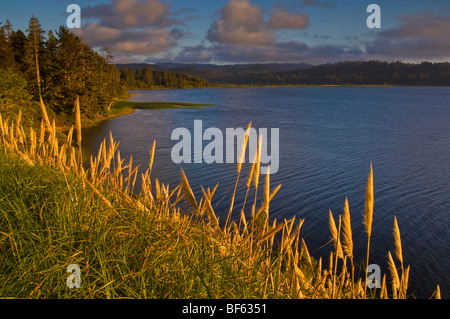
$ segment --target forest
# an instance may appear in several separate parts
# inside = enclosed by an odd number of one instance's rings
[[[63,25],[56,31],[44,31],[37,17],[33,16],[29,21],[28,29],[24,32],[19,29],[14,31],[9,21],[0,25],[0,105],[17,104],[27,100],[42,101],[55,113],[71,114],[76,96],[79,96],[83,113],[91,116],[95,116],[102,113],[109,107],[112,100],[125,92],[126,88],[121,84],[120,73],[113,63],[111,55],[102,56]]]
[[[164,71],[154,71],[149,68],[143,68],[133,72],[125,67],[120,71],[113,62],[113,58],[106,47],[102,55],[64,26],[60,26],[58,30],[45,31],[36,17],[32,16],[29,22],[27,30],[14,30],[10,21],[0,22],[0,110],[12,105],[22,105],[26,102],[38,102],[43,101],[47,108],[61,119],[71,117],[75,99],[79,96],[82,114],[89,118],[96,118],[106,113],[117,98],[126,96],[128,90],[135,89],[166,88],[188,88],[209,86],[206,81],[198,79],[193,76]]]
[[[263,76],[259,79],[262,83],[284,85],[390,85],[413,86],[450,86],[450,63],[439,63],[423,62],[418,64],[398,62],[368,61],[355,61],[353,62],[343,62],[332,64],[326,64],[317,66],[303,70],[269,74],[265,77]]]
[[[450,86],[450,63],[433,63],[429,62],[415,63],[374,61],[348,61],[331,64],[323,64],[315,66],[302,63],[294,64],[245,64],[235,65],[189,64],[179,64],[173,63],[150,65],[150,67],[182,74],[188,74],[219,85],[268,86],[337,85],[382,85],[405,86]],[[142,65],[123,65],[132,68],[142,68]]]
[[[175,89],[180,88],[204,88],[212,85],[206,80],[197,78],[197,77],[182,73],[176,73],[164,70],[164,71],[153,70],[148,66],[139,68],[134,71],[130,68],[124,65],[120,70],[123,83],[128,89],[146,89],[169,88]]]

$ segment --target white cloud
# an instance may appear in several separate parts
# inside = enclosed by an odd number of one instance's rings
[[[275,43],[275,33],[269,29],[266,22],[265,22],[262,9],[255,5],[253,5],[247,0],[230,0],[220,11],[220,18],[213,23],[208,31],[207,37],[208,41],[226,44],[255,45],[269,45]]]
[[[183,26],[182,22],[174,17],[170,10],[170,3],[157,0],[115,0],[110,4],[89,5],[83,8],[83,17],[87,18],[89,22],[81,29],[73,31],[80,36],[88,43],[94,47],[101,48],[108,47],[114,56],[119,57],[119,61],[139,55],[144,56],[158,54],[171,49],[177,46],[177,41],[183,38],[186,33],[177,26]]]

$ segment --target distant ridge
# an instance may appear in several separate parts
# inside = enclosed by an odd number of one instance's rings
[[[193,63],[178,63],[169,62],[165,63],[160,63],[152,64],[148,63],[128,64],[115,64],[120,69],[125,66],[129,67],[130,69],[134,71],[141,68],[148,67],[158,71],[175,71],[185,69],[190,69],[202,71],[207,70],[218,70],[222,71],[237,70],[262,70],[274,72],[280,72],[300,70],[310,68],[315,65],[304,63],[268,63],[246,64],[235,64],[219,65],[215,64]]]
[[[271,74],[281,72],[289,72],[307,69],[313,67],[313,65],[304,63],[285,63],[249,64],[240,64],[218,65],[214,64],[188,63],[168,63],[146,64],[147,63],[135,64],[116,64],[117,68],[121,71],[125,66],[133,71],[144,68],[150,68],[155,71],[165,71],[192,76],[193,77],[202,79],[211,83],[224,84],[256,84],[257,78]]]
[[[140,64],[117,64],[119,70],[126,67],[134,71],[146,67],[156,71],[166,71],[181,75],[186,75],[206,81],[211,84],[228,85],[269,85],[283,86],[302,85],[379,85],[424,86],[450,86],[450,63],[433,63],[429,62],[415,63],[372,61],[349,61],[330,64],[315,65],[300,63],[235,64],[229,65],[174,63]]]

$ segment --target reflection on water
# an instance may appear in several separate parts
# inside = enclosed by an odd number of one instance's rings
[[[216,104],[202,109],[137,110],[130,115],[114,118],[84,132],[83,143],[89,151],[96,152],[102,140],[111,132],[120,145],[121,157],[128,158],[132,155],[134,164],[139,163],[144,169],[148,164],[152,143],[156,139],[156,152],[152,177],[173,185],[178,185],[180,167],[171,162],[171,149],[178,142],[171,140],[172,130],[182,126],[193,132],[194,120],[202,120],[204,129],[215,127],[225,132],[226,128],[246,128],[250,120],[254,128],[279,128],[279,171],[271,177],[272,188],[279,184],[283,185],[271,204],[271,217],[279,219],[292,217],[305,218],[302,233],[313,256],[328,256],[329,247],[320,248],[330,240],[328,228],[328,209],[336,215],[342,213],[345,197],[349,199],[355,245],[355,256],[360,260],[364,260],[366,239],[362,224],[365,190],[370,162],[373,162],[375,195],[374,221],[371,244],[371,262],[378,263],[385,272],[387,251],[394,249],[392,232],[394,215],[398,218],[402,239],[405,263],[411,264],[411,284],[409,292],[418,291],[415,296],[430,297],[439,282],[443,294],[450,291],[450,282],[446,276],[450,269],[450,214],[450,127],[449,88],[265,88],[261,89],[209,89],[136,91],[142,94],[134,97],[135,101],[172,101]],[[211,188],[220,183],[213,200],[218,211],[226,212],[236,176],[236,164],[209,164],[181,164],[197,196],[201,196],[200,185]],[[240,207],[246,189],[241,184],[240,195],[234,207]],[[242,173],[245,177],[250,165],[244,165]]]

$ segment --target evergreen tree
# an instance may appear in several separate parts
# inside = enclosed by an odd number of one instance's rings
[[[10,39],[12,54],[14,58],[16,69],[23,75],[26,71],[25,62],[24,64],[25,49],[26,35],[20,30],[16,30],[18,31],[12,31],[10,37]]]
[[[40,71],[39,59],[44,49],[44,35],[45,33],[42,28],[38,19],[33,15],[29,22],[28,29],[28,35],[25,42],[25,52],[24,61],[26,65],[27,73],[27,77],[29,80],[30,91],[32,92],[33,96],[36,96],[40,99],[42,99],[42,84],[41,80]]]
[[[39,102],[44,118],[46,113],[44,102],[52,108],[55,112],[71,114],[76,96],[79,96],[82,112],[88,116],[95,116],[105,111],[116,97],[126,92],[124,84],[121,80],[120,73],[114,64],[112,55],[105,48],[105,56],[100,55],[63,25],[55,32],[49,31],[46,37],[37,17],[31,16],[26,36],[21,30],[13,31],[9,22],[4,25],[0,22],[0,70],[6,68],[13,68],[12,72],[1,73],[5,76],[12,78],[3,80],[4,87],[8,87],[9,92],[7,96],[11,96],[10,85],[13,79],[23,84],[17,79],[26,78],[27,90],[35,100]],[[24,96],[22,90],[20,95]]]
[[[14,68],[15,64],[14,56],[12,50],[11,39],[12,27],[8,19],[5,25],[0,24],[0,69]]]
[[[59,40],[50,29],[48,33],[47,40],[45,43],[45,50],[43,54],[41,66],[43,82],[43,98],[51,107],[54,111],[59,112],[62,110],[60,102],[64,100],[64,95],[61,89],[62,73],[60,66],[59,55]]]
[[[40,73],[40,69],[39,60],[42,55],[42,51],[44,50],[43,42],[44,43],[44,32],[42,28],[38,19],[33,15],[29,22],[28,35],[25,44],[25,55],[24,62],[27,64],[28,74],[30,81],[27,83],[31,86],[33,94],[38,96],[40,102],[41,114],[48,127],[50,123],[47,113],[46,107],[43,100],[42,95],[42,85]],[[35,74],[35,82],[32,80]],[[36,85],[34,87],[34,82]]]

